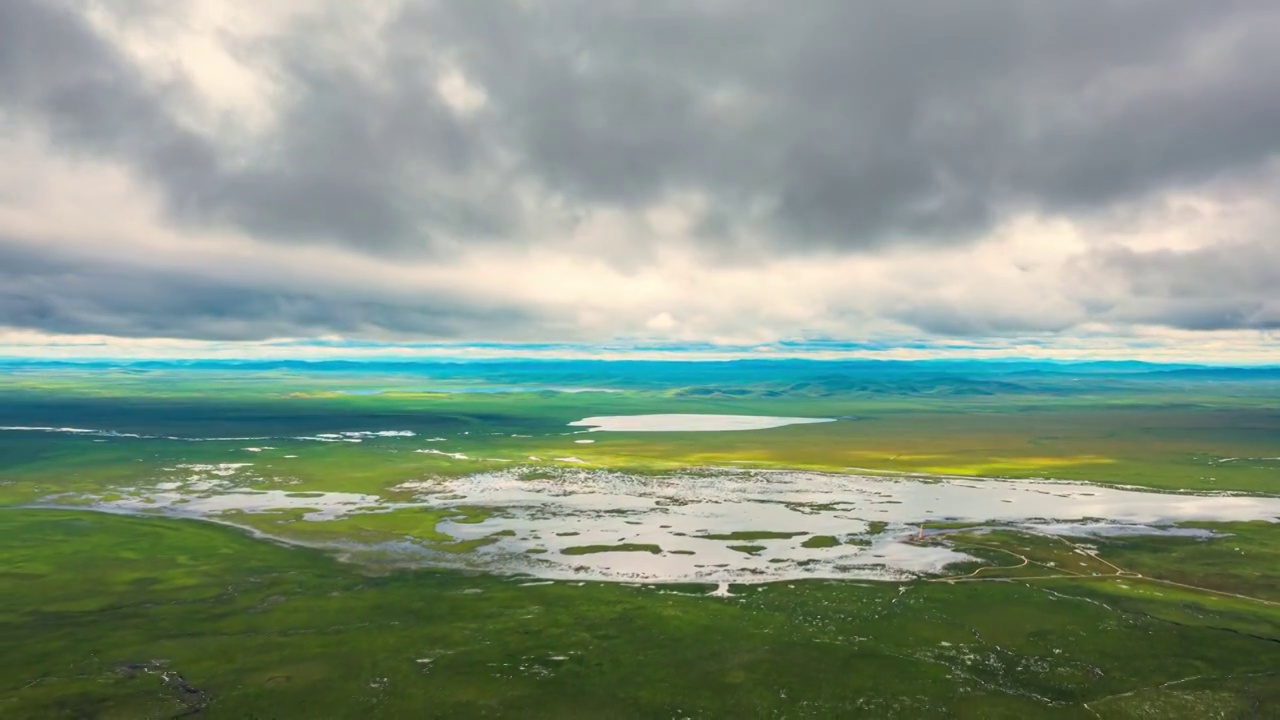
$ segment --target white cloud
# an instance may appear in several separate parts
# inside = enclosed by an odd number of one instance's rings
[[[1280,162],[1261,159],[1242,170],[1120,193],[1108,201],[1058,200],[995,208],[987,221],[958,225],[955,238],[928,237],[878,221],[874,242],[818,243],[787,223],[767,219],[787,187],[720,198],[710,179],[692,171],[623,201],[591,196],[550,169],[527,173],[534,151],[516,148],[515,130],[485,134],[484,169],[429,176],[478,127],[516,98],[482,62],[427,51],[388,40],[399,28],[401,4],[277,3],[261,8],[202,0],[138,19],[105,2],[75,3],[99,35],[143,74],[147,85],[195,138],[209,140],[219,164],[236,167],[245,148],[268,156],[292,131],[281,120],[299,82],[355,81],[354,97],[389,99],[380,116],[344,106],[340,136],[413,141],[425,130],[394,113],[420,89],[445,109],[433,143],[404,174],[388,180],[380,173],[396,163],[356,168],[368,150],[399,154],[399,145],[371,142],[314,171],[326,181],[368,171],[377,199],[397,212],[416,202],[450,218],[398,228],[416,243],[338,241],[308,221],[279,237],[227,211],[190,212],[156,174],[109,152],[83,153],[57,137],[55,124],[15,114],[0,133],[0,252],[10,267],[1,269],[0,353],[352,353],[352,349],[263,344],[267,340],[331,335],[385,340],[710,343],[731,352],[778,352],[779,341],[825,338],[886,343],[892,357],[947,353],[1257,360],[1274,355],[1270,329],[1280,325],[1273,278],[1280,275],[1273,241],[1280,228]],[[593,177],[592,154],[626,150],[623,160],[643,166],[646,144],[596,125],[592,102],[607,100],[625,108],[635,98],[614,96],[571,74],[549,103],[581,101],[582,125],[608,142],[580,147],[583,177]],[[1087,89],[1103,107],[1131,110],[1131,94],[1166,88],[1154,64],[1101,71],[1104,81]],[[712,88],[707,103],[718,117],[770,100],[744,78]],[[1216,54],[1230,50],[1215,36],[1198,44],[1182,64],[1201,82],[1239,71]],[[848,181],[841,163],[819,156],[813,169]],[[774,148],[744,139],[742,152],[777,161]],[[526,141],[549,153],[562,138],[538,136]],[[339,199],[366,186],[320,185]],[[821,125],[838,125],[849,108],[833,108]],[[304,73],[283,67],[295,54],[310,62]],[[847,209],[835,204],[814,214],[839,220]],[[386,78],[388,66],[407,70],[410,80]],[[514,218],[509,225],[485,222],[489,214]],[[311,29],[299,51],[298,26]]]
[[[487,96],[483,89],[472,83],[455,68],[451,68],[438,78],[436,85],[437,90],[453,110],[466,116],[481,109],[489,102]]]
[[[516,308],[540,318],[529,325],[495,328],[480,320],[463,328],[466,338],[478,340],[607,342],[621,338],[748,345],[814,337],[912,342],[922,339],[997,337],[995,353],[1009,353],[1019,337],[1034,338],[1058,354],[1136,352],[1098,339],[1100,327],[1113,337],[1169,340],[1168,345],[1141,350],[1145,356],[1193,357],[1198,354],[1255,359],[1267,352],[1268,335],[1246,330],[1208,335],[1147,328],[1137,335],[1145,302],[1119,279],[1090,265],[1096,253],[1117,247],[1146,252],[1216,247],[1217,219],[1228,218],[1239,233],[1273,222],[1275,209],[1253,195],[1218,197],[1212,194],[1155,201],[1150,208],[1131,210],[1123,221],[1025,215],[1014,218],[974,244],[948,247],[911,246],[878,252],[800,254],[729,265],[711,264],[678,234],[687,230],[673,206],[631,216],[618,212],[600,216],[565,238],[551,234],[517,251],[502,245],[460,245],[453,257],[389,258],[326,245],[293,246],[260,241],[233,230],[189,229],[170,223],[150,188],[108,162],[67,159],[30,138],[0,142],[0,232],[10,246],[27,245],[84,266],[91,276],[95,267],[118,263],[145,276],[194,275],[237,288],[297,293],[316,288],[339,303],[393,305],[411,313],[415,306],[446,297],[459,306]],[[589,252],[589,242],[622,242],[637,235],[664,241],[644,262],[619,266]],[[385,339],[432,339],[406,329],[370,321],[361,335]],[[31,332],[16,328],[7,335],[10,352],[35,350]],[[121,344],[94,337],[88,342],[149,353],[144,340]],[[182,336],[180,316],[164,334]],[[278,326],[269,336],[291,336],[290,327]],[[1016,352],[1042,355],[1040,345]],[[324,318],[308,329],[323,334]],[[1187,207],[1202,221],[1189,223]],[[89,347],[75,338],[69,347]]]

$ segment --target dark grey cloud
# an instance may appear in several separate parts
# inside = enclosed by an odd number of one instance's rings
[[[185,91],[179,85],[155,86],[115,48],[98,36],[82,16],[55,2],[16,0],[0,3],[0,116],[11,129],[22,122],[35,123],[70,153],[90,153],[119,160],[156,179],[179,210],[190,197],[205,193],[215,180],[219,149],[210,141],[182,128],[174,119],[168,105]]]
[[[354,337],[385,338],[426,337],[457,340],[474,339],[478,327],[495,336],[518,336],[520,327],[552,327],[554,322],[531,309],[432,292],[396,294],[372,288],[345,291],[329,286],[313,286],[211,268],[173,267],[157,269],[128,257],[115,261],[44,250],[0,236],[0,324],[54,333],[240,341],[339,334]]]
[[[1079,315],[1049,315],[1025,312],[1013,307],[1004,312],[992,312],[989,308],[978,310],[943,301],[939,299],[930,298],[892,313],[893,319],[935,335],[956,337],[1013,336],[1031,333],[1052,333],[1067,330],[1080,321]]]
[[[1115,299],[1099,315],[1127,323],[1138,322],[1192,330],[1255,329],[1269,330],[1280,329],[1280,238],[1271,236],[1249,241],[1233,241],[1185,251],[1162,250],[1142,251],[1120,248],[1094,252],[1077,271],[1083,276],[1119,281]]]
[[[1247,22],[1270,11],[1263,3],[1211,6],[1193,3],[856,3],[808,2],[799,10],[768,2],[706,3],[529,3],[513,6],[484,3],[459,4],[436,40],[456,45],[467,69],[492,93],[501,122],[536,174],[582,203],[651,203],[674,189],[706,192],[724,228],[759,219],[780,244],[866,247],[903,235],[930,235],[945,241],[963,240],[1008,209],[1088,206],[1207,177],[1225,168],[1253,163],[1280,147],[1280,100],[1266,89],[1278,62],[1265,23],[1251,29]],[[1194,77],[1191,55],[1209,50],[1222,55],[1209,77]],[[439,27],[439,14],[425,11],[416,27]],[[1226,25],[1243,36],[1216,39]],[[1231,108],[1250,104],[1244,116]]]
[[[342,284],[333,271],[306,285],[300,271],[242,273],[181,261],[183,239],[229,231],[257,242],[332,245],[437,270],[455,254],[485,246],[518,251],[540,242],[558,243],[594,211],[613,210],[642,225],[639,211],[679,197],[704,203],[702,216],[693,218],[696,244],[709,268],[766,263],[789,253],[874,253],[907,244],[962,245],[1019,213],[1061,214],[1099,224],[1181,190],[1270,194],[1260,204],[1280,203],[1280,6],[1270,0],[809,1],[793,7],[770,0],[409,0],[378,26],[349,22],[371,6],[334,0],[265,38],[223,35],[215,39],[270,80],[272,120],[264,125],[201,114],[205,98],[179,68],[145,66],[102,33],[86,13],[89,0],[0,0],[0,140],[47,135],[56,153],[116,164],[158,191],[167,222],[178,232],[134,242],[117,226],[100,243],[121,242],[117,256],[82,256],[95,240],[0,225],[0,325],[58,332],[239,340],[341,334],[355,337],[565,337],[646,331],[648,321],[691,317],[698,331],[754,330],[756,317],[698,305],[697,278],[669,282],[640,275],[662,266],[653,244],[662,241],[640,229],[579,238],[558,248],[576,258],[602,256],[635,290],[596,303],[590,291],[554,293],[506,268],[503,302],[424,287],[381,288],[378,277]],[[1060,273],[1036,271],[1051,286],[1040,303],[1029,274],[977,274],[1010,287],[916,287],[934,276],[904,271],[901,287],[802,300],[778,322],[856,328],[865,316],[943,336],[1061,333],[1088,321],[1158,324],[1187,330],[1274,329],[1280,327],[1280,246],[1273,235],[1213,244],[1192,251],[1091,250]],[[162,29],[184,6],[158,0],[96,3],[131,27]],[[462,110],[440,88],[441,77],[456,71],[486,99]],[[21,189],[1,188],[0,211],[23,204]],[[148,258],[152,242],[165,245],[162,259]]]
[[[175,220],[188,223],[232,223],[257,236],[267,238],[339,241],[376,251],[430,244],[435,227],[478,238],[514,229],[501,220],[508,198],[483,187],[468,186],[467,170],[492,150],[477,135],[479,129],[462,126],[427,82],[431,67],[392,61],[378,72],[389,87],[375,88],[319,48],[309,47],[306,32],[271,50],[288,79],[278,130],[256,139],[246,151],[216,134],[200,134],[177,120],[194,91],[175,79],[159,85],[96,33],[83,16],[53,1],[14,0],[0,4],[0,109],[14,122],[34,122],[67,148],[118,160],[153,180],[164,193]],[[134,5],[133,11],[158,10],[161,6]]]
[[[761,0],[686,2],[411,2],[379,31],[373,51],[350,40],[357,61],[333,51],[345,40],[343,24],[328,14],[308,16],[280,40],[239,48],[239,53],[280,80],[279,123],[250,141],[187,128],[175,118],[192,90],[174,82],[160,86],[90,28],[82,16],[48,0],[8,0],[0,5],[0,105],[9,116],[45,126],[65,147],[117,159],[142,172],[164,192],[174,217],[186,223],[232,223],[261,238],[336,242],[380,252],[438,248],[443,240],[526,243],[530,219],[514,188],[536,187],[560,209],[549,221],[566,223],[591,208],[637,208],[686,191],[709,201],[701,226],[706,246],[733,249],[744,232],[769,238],[774,252],[807,247],[869,248],[907,238],[962,242],[1015,210],[1082,211],[1247,170],[1280,153],[1280,98],[1271,80],[1280,72],[1280,7],[1266,0],[1174,1],[897,3],[814,0],[797,7]],[[457,114],[435,88],[439,74],[452,65],[485,91],[490,103],[475,113]],[[118,5],[134,23],[173,9],[168,3]]]

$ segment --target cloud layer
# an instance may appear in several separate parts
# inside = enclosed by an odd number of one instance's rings
[[[609,342],[620,338],[748,343],[800,338],[1132,339],[1225,333],[1263,352],[1280,322],[1280,97],[1273,80],[1280,72],[1280,7],[1267,1],[890,3],[813,0],[800,11],[757,0],[685,2],[278,2],[263,8],[235,2],[11,0],[0,5],[0,324],[11,332],[234,341],[334,335],[389,340]]]

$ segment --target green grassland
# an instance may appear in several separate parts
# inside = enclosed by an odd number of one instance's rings
[[[518,579],[423,571],[370,575],[317,552],[262,543],[226,528],[195,522],[66,511],[12,510],[0,512],[4,583],[0,583],[0,618],[8,650],[1,661],[0,714],[13,718],[163,718],[198,712],[207,717],[718,717],[1136,717],[1199,718],[1207,706],[1221,717],[1259,717],[1258,708],[1276,708],[1280,633],[1278,605],[1201,595],[1141,594],[1138,584],[1116,580],[874,583],[806,582],[735,587],[733,598],[707,597],[705,586],[635,587],[615,584],[531,583]],[[1230,539],[1202,543],[1200,553],[1221,553]],[[1141,554],[1159,563],[1160,547]]]
[[[28,507],[54,497],[65,506],[181,477],[180,465],[253,464],[233,478],[237,487],[292,492],[354,492],[408,502],[406,483],[518,466],[601,467],[643,473],[712,466],[993,477],[1048,477],[1176,491],[1280,492],[1280,382],[1274,374],[1118,369],[828,367],[800,364],[683,367],[568,364],[398,367],[11,367],[0,378],[0,426],[86,428],[116,435],[0,430],[0,718],[559,717],[952,717],[1175,718],[1280,716],[1280,525],[1268,522],[1199,524],[1214,537],[1139,536],[1069,540],[1001,528],[931,523],[921,542],[955,546],[979,560],[912,583],[803,581],[732,587],[733,597],[709,597],[710,586],[557,582],[352,562],[310,548],[414,538],[433,550],[463,556],[497,537],[457,541],[437,526],[488,518],[486,507],[412,508],[310,523],[295,509],[227,517],[244,530],[195,521]],[[588,416],[638,413],[727,413],[838,418],[838,422],[729,433],[586,433],[568,423]],[[753,542],[802,535],[805,527],[747,528],[715,536],[744,553],[759,552]],[[332,442],[298,439],[323,433],[396,431],[417,435]],[[657,545],[625,544],[570,546],[565,553],[653,552]],[[803,546],[821,548],[867,539],[815,534]],[[290,547],[253,537],[244,529],[291,540]],[[608,388],[617,392],[563,392],[550,389]]]
[[[1169,373],[1078,375],[1031,372],[975,376],[867,369],[838,374],[824,368],[784,365],[748,371],[713,367],[651,377],[638,369],[533,365],[529,368],[435,366],[420,374],[371,371],[108,369],[25,369],[0,379],[0,425],[78,427],[185,438],[268,437],[279,451],[271,471],[287,475],[308,489],[379,492],[415,474],[463,474],[513,461],[573,456],[594,465],[645,471],[723,464],[843,471],[854,468],[896,472],[1014,477],[1049,477],[1178,489],[1274,492],[1280,471],[1280,379]],[[147,467],[183,462],[233,462],[245,457],[242,447],[266,442],[152,443],[130,438],[44,437],[0,434],[7,484],[0,497],[23,501],[21,481],[59,475],[114,483]],[[785,415],[839,418],[839,422],[730,433],[591,433],[589,446],[573,442],[584,435],[566,424],[586,416],[661,412]],[[395,443],[315,443],[286,438],[347,430],[412,430],[422,438],[443,437],[442,450],[467,455],[465,459],[391,451]],[[556,392],[529,387],[609,387],[617,392]],[[294,462],[277,462],[284,453],[300,455]]]
[[[533,394],[355,398],[268,397],[250,401],[194,401],[164,397],[136,400],[73,397],[55,403],[10,396],[0,401],[0,425],[104,428],[120,432],[195,437],[274,437],[269,440],[187,443],[29,433],[0,435],[0,450],[6,459],[4,495],[17,495],[25,484],[58,475],[72,482],[116,484],[149,469],[179,463],[262,461],[309,489],[378,492],[419,474],[462,474],[535,458],[578,457],[590,464],[645,472],[722,464],[838,471],[864,470],[1009,477],[1051,477],[1172,489],[1274,492],[1280,470],[1275,439],[1280,436],[1280,401],[1268,408],[1230,406],[1224,398],[1207,397],[1193,406],[1087,405],[1051,402],[1035,406],[1001,405],[995,400],[948,402],[914,400],[915,407],[891,407],[860,399],[709,401],[613,393],[603,399],[584,393],[569,396]],[[840,417],[840,422],[733,433],[583,433],[565,424],[592,414],[627,414],[646,412],[725,412]],[[468,456],[464,459],[404,452],[404,443],[369,441],[359,444],[303,442],[288,437],[346,430],[413,430],[422,438],[446,437],[436,448]],[[269,443],[279,451],[255,458],[245,454],[243,447]],[[573,442],[583,436],[595,441],[587,446]]]

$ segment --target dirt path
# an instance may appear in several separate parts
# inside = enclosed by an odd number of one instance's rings
[[[1059,541],[1068,546],[1074,551],[1084,554],[1111,568],[1114,572],[1107,574],[1085,574],[1062,570],[1058,573],[1032,576],[978,577],[983,571],[1013,570],[1032,564],[1048,567],[1025,556],[1008,549],[975,543],[953,544],[955,548],[973,547],[1005,553],[1021,559],[1020,564],[1005,566],[984,566],[968,574],[927,579],[928,582],[954,582],[1029,581],[1055,579],[1072,579],[1089,580],[1122,578],[1140,580],[1259,603],[1272,606],[1280,606],[1280,602],[1168,580],[1146,576],[1136,572],[1126,570],[1105,559],[1096,551],[1082,547],[1060,536],[1021,530],[1027,534]]]

